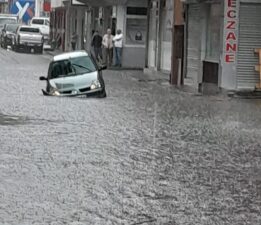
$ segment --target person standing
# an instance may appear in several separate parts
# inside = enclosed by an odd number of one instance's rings
[[[96,60],[97,60],[97,62],[101,60],[102,60],[103,56],[102,58],[102,43],[103,39],[99,33],[100,32],[96,31],[95,32],[93,36],[91,46],[93,47]]]
[[[111,29],[108,29],[106,34],[104,35],[102,43],[105,50],[105,62],[107,66],[111,66],[112,65],[113,49],[113,35],[111,33]]]
[[[117,66],[121,67],[122,63],[122,55],[123,39],[123,35],[121,30],[119,29],[116,34],[114,38],[113,39],[114,44],[115,48],[116,59],[115,66]]]
[[[76,45],[78,38],[78,34],[77,36],[76,32],[73,32],[71,39],[71,44],[73,52],[75,49],[76,51]]]

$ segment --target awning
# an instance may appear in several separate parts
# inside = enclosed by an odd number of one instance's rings
[[[186,4],[190,4],[201,3],[211,3],[209,4],[213,3],[211,4],[216,3],[221,3],[221,0],[182,0],[180,1]]]
[[[77,0],[79,1],[86,4],[86,5],[95,7],[104,6],[108,6],[121,5],[126,4],[128,0]],[[142,1],[148,1],[146,0],[139,0]]]

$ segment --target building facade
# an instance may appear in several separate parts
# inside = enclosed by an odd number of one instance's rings
[[[0,13],[4,13],[5,14],[9,12],[8,7],[8,0],[0,0]]]
[[[148,0],[124,0],[122,1],[114,1],[116,2],[106,1],[99,3],[97,2],[92,6],[89,25],[87,30],[92,31],[97,30],[103,36],[108,28],[112,28],[112,33],[114,36],[116,32],[119,28],[122,32],[124,37],[123,43],[122,60],[122,66],[132,68],[144,68],[145,66],[147,33],[148,19],[147,21],[148,7]],[[92,43],[89,40],[88,44]],[[87,48],[90,49],[90,44]]]
[[[71,51],[71,38],[73,33],[76,32],[78,35],[77,42],[77,46],[76,44],[77,49],[85,49],[86,31],[87,24],[86,20],[89,9],[90,8],[78,1],[71,0],[67,1],[57,0],[51,0],[50,24],[50,37],[53,44],[54,48],[59,49],[65,51]]]
[[[195,86],[202,90],[205,84],[211,84],[214,89],[214,86],[228,90],[255,90],[256,86],[259,82],[259,74],[255,70],[255,66],[259,64],[259,55],[255,53],[255,49],[261,48],[261,0],[215,0],[209,1],[186,0],[186,32],[185,47],[186,45],[184,73],[186,77],[192,79]]]
[[[70,35],[75,31],[80,37],[78,45],[78,49],[85,49],[91,52],[91,42],[93,31],[98,30],[101,35],[105,34],[107,29],[111,28],[114,35],[118,29],[122,30],[124,36],[122,56],[122,66],[130,68],[148,68],[154,70],[159,70],[170,73],[171,67],[171,52],[172,30],[173,8],[173,0],[104,0],[100,1],[88,0],[80,0],[75,4],[76,1],[66,1],[52,0],[52,11],[51,15],[54,15],[57,10],[63,9],[66,13],[64,29],[65,34],[64,41],[64,50],[70,50]],[[52,31],[61,33],[58,25]],[[61,20],[60,16],[57,17]],[[55,21],[53,24],[57,24]]]

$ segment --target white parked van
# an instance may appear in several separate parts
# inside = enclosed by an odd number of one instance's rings
[[[48,43],[49,39],[50,25],[50,21],[48,17],[33,17],[30,23],[32,27],[38,27],[41,31],[42,35],[43,33],[44,38],[44,42],[47,43]]]

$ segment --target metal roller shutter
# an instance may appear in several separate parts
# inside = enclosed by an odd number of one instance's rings
[[[237,64],[237,89],[254,89],[259,80],[258,72],[255,71],[255,65],[258,65],[258,55],[254,53],[254,48],[261,48],[261,4],[247,4],[241,3],[240,7],[239,30],[239,44]]]
[[[187,50],[187,64],[186,77],[189,78],[193,79],[195,81],[197,80],[199,68],[200,54],[199,48],[200,38],[201,37],[200,32],[200,5],[198,4],[189,4],[188,13],[188,23],[187,27],[188,31]]]

